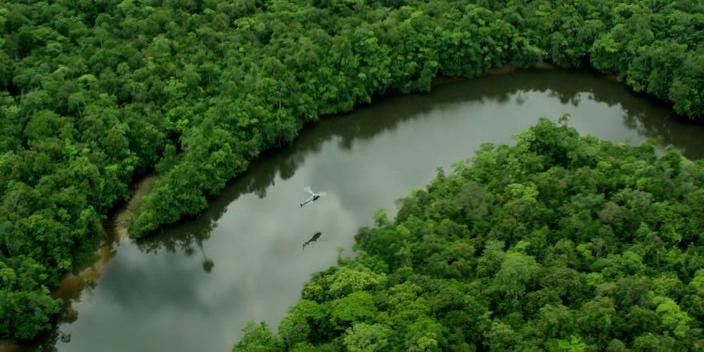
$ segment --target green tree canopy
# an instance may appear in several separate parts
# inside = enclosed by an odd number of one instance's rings
[[[677,113],[693,119],[704,117],[704,5],[699,1],[609,0],[550,1],[501,0],[497,1],[342,0],[74,1],[4,1],[0,3],[0,214],[0,263],[17,271],[27,259],[44,267],[33,288],[0,287],[5,294],[39,298],[0,301],[0,321],[11,319],[7,312],[48,306],[41,302],[59,302],[40,292],[52,291],[65,273],[88,261],[100,238],[102,220],[129,197],[131,183],[148,173],[159,176],[154,189],[139,206],[128,233],[137,239],[162,226],[205,210],[208,197],[220,192],[228,180],[244,171],[252,159],[268,149],[289,144],[306,124],[317,121],[321,116],[343,112],[383,94],[428,91],[437,76],[473,78],[497,67],[522,67],[546,61],[564,67],[590,67],[614,76],[637,91],[648,93],[671,104]],[[545,209],[531,207],[530,184],[516,183],[513,203],[496,229],[496,241],[512,241],[524,235],[527,228],[516,228],[514,221],[539,221]],[[395,264],[426,260],[435,263],[428,270],[442,271],[449,266],[455,278],[466,274],[471,262],[460,254],[468,246],[480,251],[484,244],[457,243],[452,250],[421,258],[402,244],[393,243],[398,254]],[[603,229],[594,222],[584,236],[600,235],[604,239],[590,244],[597,254],[610,243],[607,232],[634,226],[622,204],[615,203],[603,211],[615,221]],[[462,203],[473,230],[489,228],[482,215],[494,208],[494,199],[477,197],[475,203]],[[570,217],[575,226],[588,216],[587,204],[574,205],[581,213]],[[1,339],[19,338],[14,326],[0,326]],[[635,255],[600,263],[612,268],[633,261]],[[638,256],[658,255],[661,261],[676,260],[652,247]],[[681,233],[674,229],[657,235],[665,241],[675,240]],[[642,180],[668,188],[668,180]],[[473,186],[468,185],[464,198],[472,198]],[[690,226],[699,226],[702,220],[690,220]],[[586,188],[591,176],[583,172]],[[598,172],[610,172],[608,163]],[[450,255],[454,261],[440,261]]]

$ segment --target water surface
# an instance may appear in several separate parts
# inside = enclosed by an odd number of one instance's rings
[[[639,143],[650,137],[659,137],[661,145],[673,144],[692,159],[703,155],[704,128],[676,121],[669,109],[628,91],[624,86],[586,72],[532,71],[439,85],[431,94],[386,98],[346,115],[327,119],[306,129],[291,147],[264,157],[252,164],[249,171],[231,183],[222,195],[213,200],[209,210],[197,219],[166,229],[143,243],[124,241],[113,244],[113,258],[93,287],[84,289],[73,305],[76,320],[58,325],[60,340],[47,342],[48,347],[63,351],[230,351],[247,320],[264,320],[274,327],[300,296],[302,285],[316,272],[335,264],[339,248],[350,251],[357,228],[371,224],[373,211],[381,206],[395,214],[394,201],[431,180],[439,166],[446,169],[455,161],[469,158],[482,142],[512,143],[512,135],[534,124],[541,115],[556,119],[565,112],[573,115],[569,124],[585,134],[627,143]],[[306,184],[328,195],[319,201],[300,209]],[[319,230],[322,234],[321,240],[301,250],[302,243]]]

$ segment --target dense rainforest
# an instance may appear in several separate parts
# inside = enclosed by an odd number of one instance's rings
[[[703,351],[704,343],[704,161],[691,162],[670,148],[658,157],[652,143],[635,147],[579,136],[574,129],[543,119],[538,124],[517,136],[516,146],[484,144],[471,162],[458,163],[448,176],[440,171],[433,182],[403,199],[395,220],[390,220],[382,210],[376,213],[374,227],[361,229],[356,236],[357,258],[340,258],[339,265],[315,276],[303,287],[302,298],[282,321],[275,335],[263,324],[249,324],[235,351],[642,351]]]
[[[589,67],[614,76],[637,91],[646,93],[670,103],[678,114],[694,119],[704,116],[704,3],[698,0],[580,0],[567,2],[546,0],[463,1],[349,0],[82,0],[26,1],[1,1],[0,7],[0,339],[29,339],[48,328],[62,304],[50,294],[64,274],[91,260],[108,214],[128,198],[133,181],[152,172],[160,179],[139,208],[129,231],[133,237],[141,237],[163,225],[200,212],[207,206],[207,197],[218,193],[229,179],[246,169],[250,160],[268,149],[287,145],[304,125],[324,115],[351,110],[357,103],[370,103],[376,95],[429,90],[436,76],[475,77],[492,68],[548,62],[565,67]]]

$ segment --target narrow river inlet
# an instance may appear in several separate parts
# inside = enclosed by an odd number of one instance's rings
[[[432,180],[438,167],[449,170],[453,162],[470,158],[482,143],[513,143],[512,136],[536,123],[540,115],[556,120],[565,113],[572,115],[568,124],[583,133],[614,141],[637,144],[654,137],[662,147],[671,143],[690,158],[700,158],[704,153],[704,128],[677,120],[670,109],[629,91],[625,86],[588,72],[529,71],[442,84],[429,94],[385,98],[343,116],[327,118],[303,131],[293,145],[252,162],[249,171],[231,182],[223,194],[213,199],[207,212],[195,219],[165,229],[143,242],[124,241],[113,243],[114,255],[96,282],[82,290],[73,304],[73,321],[59,323],[57,335],[43,346],[63,351],[230,351],[247,320],[266,321],[273,329],[299,297],[304,283],[315,273],[335,264],[340,250],[349,256],[358,227],[372,225],[375,208],[386,208],[392,216],[396,211],[395,201]],[[305,186],[328,194],[303,208],[298,205],[308,197]],[[302,244],[320,231],[320,238],[302,249]]]

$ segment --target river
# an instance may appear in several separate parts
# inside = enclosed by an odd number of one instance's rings
[[[305,129],[291,147],[269,154],[252,163],[249,171],[230,183],[222,195],[212,200],[209,210],[198,218],[165,229],[145,241],[135,242],[124,239],[111,244],[109,262],[91,284],[75,294],[70,321],[59,323],[58,331],[38,349],[65,351],[230,351],[246,320],[264,320],[274,327],[299,298],[302,286],[314,273],[335,264],[339,248],[349,255],[357,228],[371,224],[374,209],[382,207],[395,214],[395,200],[432,180],[439,166],[448,170],[452,162],[470,158],[482,142],[512,143],[512,135],[533,125],[541,115],[555,120],[564,113],[572,114],[568,124],[587,134],[618,142],[639,143],[650,137],[658,137],[660,145],[673,144],[691,158],[700,158],[704,152],[704,128],[674,119],[670,109],[634,93],[621,84],[584,71],[539,70],[492,76],[468,81],[444,83],[429,94],[385,98],[345,115],[329,118]],[[298,204],[307,197],[304,186],[328,193],[320,200],[301,208]],[[320,230],[321,239],[302,250],[301,244]]]

